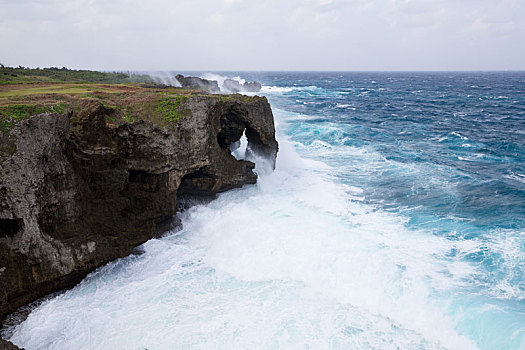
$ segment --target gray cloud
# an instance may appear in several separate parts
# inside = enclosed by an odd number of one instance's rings
[[[42,0],[0,0],[0,61],[5,64],[31,66],[65,66],[79,68],[138,70],[447,70],[482,69],[525,69],[525,3],[521,0],[375,0],[291,0],[287,1],[209,0],[128,0]]]

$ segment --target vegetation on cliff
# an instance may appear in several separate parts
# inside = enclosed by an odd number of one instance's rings
[[[147,75],[143,75],[120,72],[104,72],[85,70],[75,70],[64,67],[60,68],[54,67],[33,69],[20,66],[18,67],[6,67],[2,65],[0,68],[0,85],[21,83],[48,82],[78,82],[101,83],[151,83],[154,81]]]

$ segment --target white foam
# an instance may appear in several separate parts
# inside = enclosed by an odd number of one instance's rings
[[[453,132],[450,133],[450,134],[460,138],[463,140],[468,140],[468,137],[462,135],[458,132],[453,131]]]
[[[264,86],[263,84],[261,91],[265,93],[279,93],[290,92],[296,90],[298,89],[294,87],[287,87],[269,86]]]
[[[510,179],[523,183],[525,183],[525,175],[523,174],[516,173],[512,173],[508,175],[503,175],[504,178]]]
[[[336,107],[339,108],[343,108],[352,110],[356,110],[356,108],[351,105],[347,104],[336,104]]]
[[[490,285],[490,295],[502,299],[506,299],[525,300],[525,285],[522,275],[517,275],[518,271],[525,272],[525,254],[523,250],[523,238],[525,235],[525,231],[501,230],[494,230],[488,235],[489,239],[478,243],[479,245],[485,247],[490,251],[492,256],[500,257],[499,264],[499,271],[503,271],[503,276],[499,278],[499,282],[495,285]]]
[[[248,141],[244,131],[243,134],[240,140],[230,145],[230,150],[233,156],[237,159],[246,159],[246,152],[248,144]]]
[[[291,86],[293,87],[288,86],[284,87],[274,86],[269,86],[263,85],[261,91],[262,92],[271,95],[277,95],[288,92],[297,91],[307,91],[314,92],[319,90],[323,89],[314,85],[306,86]]]

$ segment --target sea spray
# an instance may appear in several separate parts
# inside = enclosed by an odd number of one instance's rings
[[[198,76],[204,79],[217,81],[222,92],[223,91],[227,91],[227,90],[224,85],[224,81],[227,79],[231,79],[236,81],[240,83],[241,84],[245,84],[246,80],[238,76],[236,76],[230,77],[218,74],[212,73],[203,73]]]
[[[149,72],[147,73],[150,78],[154,81],[159,84],[162,84],[168,86],[181,87],[181,85],[176,79],[174,74],[169,72],[163,72],[158,71],[154,72]]]

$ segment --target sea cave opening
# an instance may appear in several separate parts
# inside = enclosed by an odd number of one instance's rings
[[[206,172],[203,168],[201,168],[182,177],[180,184],[177,191],[177,203],[179,211],[183,211],[196,204],[207,203],[216,197],[213,187],[215,186],[216,180],[215,176]]]

